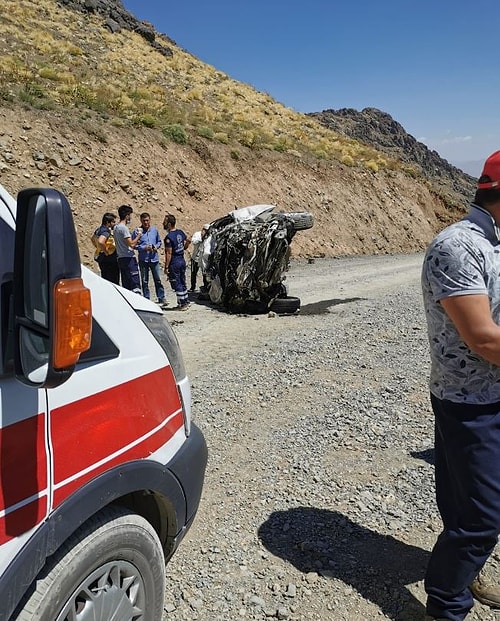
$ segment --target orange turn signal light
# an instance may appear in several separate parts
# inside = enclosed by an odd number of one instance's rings
[[[54,321],[53,364],[56,369],[63,369],[73,366],[78,360],[81,353],[89,349],[91,341],[92,315],[91,310],[91,299],[90,290],[85,287],[81,278],[58,281],[55,285],[54,292]]]

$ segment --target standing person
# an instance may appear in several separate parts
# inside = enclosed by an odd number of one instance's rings
[[[436,499],[443,523],[443,529],[432,551],[425,579],[427,596],[426,619],[462,621],[473,606],[472,596],[489,606],[500,607],[500,587],[486,584],[478,574],[494,548],[500,531],[500,207],[500,150],[486,160],[469,213],[460,222],[453,224],[437,235],[428,248],[422,269],[422,289],[427,320],[431,359],[430,391],[435,420],[435,469]]]
[[[133,209],[127,205],[121,205],[118,210],[120,220],[114,229],[114,234],[117,252],[119,268],[123,287],[136,293],[141,294],[141,287],[137,259],[136,260],[134,249],[141,240],[142,234],[140,231],[133,240],[128,227],[131,221],[131,216]]]
[[[203,249],[203,242],[210,226],[209,224],[205,224],[201,231],[197,231],[192,235],[191,242],[192,249],[191,252],[190,268],[191,274],[190,279],[191,283],[190,292],[194,292],[196,288],[197,277],[199,269],[201,256]]]
[[[140,229],[136,229],[131,236],[133,240],[137,237],[138,233],[142,231],[142,236],[140,241],[136,247],[138,254],[139,267],[141,279],[143,296],[150,300],[149,281],[149,271],[152,274],[157,298],[159,304],[165,304],[165,291],[161,279],[158,249],[162,246],[162,242],[159,231],[156,227],[151,225],[151,218],[149,213],[144,212],[140,214],[141,225]]]
[[[164,220],[164,228],[168,231],[164,240],[165,248],[165,271],[176,294],[177,300],[177,309],[185,311],[189,306],[188,293],[186,283],[186,264],[184,256],[184,252],[190,244],[190,240],[182,230],[176,228],[176,219],[174,215],[168,214]]]
[[[101,272],[101,277],[116,284],[120,283],[120,276],[117,258],[116,246],[114,241],[113,230],[116,220],[116,215],[107,211],[103,216],[101,226],[95,231],[95,235],[99,252],[96,258]]]

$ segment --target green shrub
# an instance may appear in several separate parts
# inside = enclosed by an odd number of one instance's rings
[[[188,139],[187,134],[185,129],[182,125],[178,124],[172,124],[164,127],[162,131],[164,136],[168,138],[172,141],[179,144],[186,144]]]
[[[372,159],[365,163],[365,168],[371,170],[376,173],[379,169],[379,165]]]
[[[54,81],[58,81],[59,77],[58,73],[54,68],[50,67],[44,67],[39,70],[39,76],[42,78]]]
[[[229,137],[227,133],[223,132],[216,132],[214,135],[214,139],[223,144],[228,144],[229,142]]]
[[[237,150],[231,150],[230,155],[233,160],[239,160],[240,158],[240,152]]]
[[[204,126],[200,126],[197,131],[198,135],[211,140],[214,138],[214,132],[211,128]]]
[[[34,83],[27,83],[24,87],[20,94],[21,98],[25,101],[29,99],[40,99],[44,98],[46,94],[44,89],[42,85]]]
[[[421,172],[417,169],[417,167],[410,165],[403,165],[401,168],[402,171],[409,176],[415,179],[421,176]]]
[[[14,97],[13,93],[9,91],[7,87],[0,87],[0,99],[5,100],[3,101],[13,102],[15,98]]]
[[[284,142],[280,142],[275,144],[274,143],[273,149],[278,152],[282,153],[286,152],[287,148],[285,143]]]
[[[144,114],[139,119],[141,124],[149,128],[153,128],[157,126],[157,122],[155,118],[152,115],[148,114]]]

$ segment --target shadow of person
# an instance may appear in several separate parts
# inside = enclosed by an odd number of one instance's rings
[[[435,459],[434,448],[430,448],[420,451],[414,451],[410,452],[411,456],[416,459],[420,459],[426,462],[431,465],[435,465]]]
[[[258,535],[264,546],[273,554],[291,563],[303,573],[316,572],[325,577],[336,578],[353,587],[364,598],[376,604],[388,618],[400,621],[420,621],[424,616],[424,607],[408,590],[407,585],[423,579],[429,556],[429,552],[381,534],[357,524],[339,512],[307,507],[299,507],[275,512],[259,527]]]
[[[352,297],[354,298],[338,299],[331,299],[323,300],[314,303],[310,303],[306,305],[302,305],[300,309],[300,315],[315,315],[328,314],[330,308],[342,304],[347,304],[358,301],[364,300],[367,298]]]

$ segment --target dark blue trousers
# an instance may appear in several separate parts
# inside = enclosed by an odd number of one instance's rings
[[[189,302],[188,292],[186,282],[186,264],[183,256],[179,257],[173,256],[170,262],[168,270],[168,277],[172,287],[176,293],[177,303],[179,307],[187,305]]]
[[[122,286],[127,289],[135,292],[141,294],[141,285],[137,260],[134,255],[131,257],[126,257],[118,258],[118,263],[120,271]]]
[[[443,529],[433,549],[425,578],[425,589],[427,593],[427,614],[439,618],[462,621],[472,607],[473,601],[469,586],[480,571],[496,544],[500,528],[500,403],[481,405],[458,404],[430,396],[435,417],[435,475],[437,504],[443,521]]]

